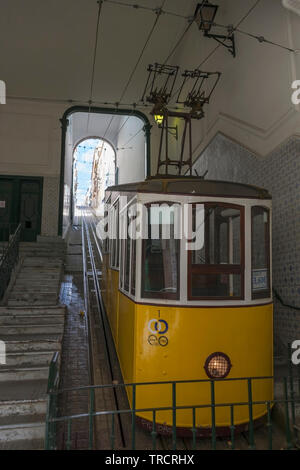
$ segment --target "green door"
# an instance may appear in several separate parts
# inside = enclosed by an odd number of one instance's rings
[[[20,196],[20,216],[19,220],[22,224],[22,241],[36,241],[37,234],[41,233],[40,232],[40,221],[41,217],[40,208],[40,185],[38,181],[26,181],[21,181]]]
[[[35,177],[22,177],[18,176],[4,177],[0,177],[0,241],[4,241],[8,240],[9,229],[12,234],[19,223],[22,223],[22,228],[21,241],[36,241],[37,236],[41,231],[42,194],[43,178]]]

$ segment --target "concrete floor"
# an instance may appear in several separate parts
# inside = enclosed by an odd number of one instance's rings
[[[85,386],[89,385],[88,364],[87,332],[85,324],[85,319],[79,313],[84,310],[82,269],[81,234],[81,227],[75,228],[70,231],[67,250],[65,271],[60,296],[61,303],[65,304],[67,308],[61,360],[61,389]],[[63,392],[59,397],[59,416],[67,416],[88,412],[88,392],[84,391]],[[71,437],[73,449],[86,449],[88,445],[88,419],[78,419],[73,421]],[[58,449],[65,448],[67,437],[67,425],[58,425]]]

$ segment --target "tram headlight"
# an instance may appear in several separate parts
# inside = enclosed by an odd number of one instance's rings
[[[225,378],[229,373],[231,369],[232,365],[230,360],[228,356],[221,352],[215,352],[207,358],[205,363],[204,368],[208,377],[214,379],[221,378]]]

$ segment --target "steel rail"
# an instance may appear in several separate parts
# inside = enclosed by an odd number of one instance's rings
[[[100,321],[102,325],[102,329],[104,337],[105,347],[109,371],[111,377],[111,381],[114,382],[115,380],[109,344],[108,333],[109,331],[106,319],[99,281],[94,256],[91,240],[89,232],[89,226],[86,220],[85,215],[83,215],[83,223],[86,235],[88,249],[90,257],[90,261],[95,293],[97,310]],[[120,413],[118,413],[118,422],[122,444],[125,449],[126,443]],[[118,398],[116,388],[113,388],[113,392],[116,409],[120,410]]]
[[[87,265],[85,245],[84,230],[83,215],[82,217],[82,252],[83,274],[84,300],[85,312],[86,335],[87,337],[88,359],[88,369],[89,379],[90,385],[94,385],[94,372],[93,363],[92,344],[91,329],[90,306],[90,300],[88,284],[88,278]]]

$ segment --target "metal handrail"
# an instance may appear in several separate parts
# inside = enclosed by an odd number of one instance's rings
[[[81,418],[89,418],[91,432],[93,422],[96,416],[111,416],[111,448],[114,449],[115,438],[114,421],[116,416],[132,415],[131,444],[133,451],[136,446],[136,413],[151,413],[153,418],[149,425],[152,429],[151,435],[153,439],[153,449],[156,449],[157,431],[159,424],[156,420],[157,414],[162,411],[172,412],[172,424],[169,429],[172,436],[172,449],[176,449],[177,444],[176,413],[181,410],[191,410],[193,419],[193,425],[190,430],[194,449],[195,449],[198,430],[196,426],[196,410],[211,408],[211,424],[210,433],[212,450],[216,449],[217,440],[216,409],[226,407],[230,410],[230,424],[231,448],[235,449],[235,438],[237,426],[234,419],[234,412],[237,406],[248,406],[249,420],[248,430],[249,438],[249,449],[255,449],[255,435],[254,428],[253,407],[257,405],[265,405],[268,433],[268,448],[272,450],[273,440],[272,430],[273,420],[271,413],[273,405],[283,403],[285,419],[285,431],[286,445],[288,449],[295,447],[298,438],[295,420],[295,405],[300,403],[300,370],[299,373],[299,395],[292,389],[290,377],[283,377],[283,399],[253,400],[252,387],[254,380],[274,379],[270,376],[216,379],[217,380],[207,379],[142,383],[97,385],[88,387],[77,387],[72,389],[52,390],[49,394],[50,399],[56,400],[58,394],[65,391],[90,389],[90,396],[94,397],[95,389],[118,387],[132,387],[132,405],[130,409],[104,410],[98,411],[94,410],[94,402],[88,413],[58,417],[49,417],[48,422],[50,426],[60,422],[68,422],[68,432],[67,449],[71,448],[72,442],[71,437],[72,421]],[[171,385],[170,406],[142,408],[136,407],[136,400],[137,386],[154,385]],[[202,404],[178,405],[176,399],[177,384],[184,383],[210,383],[210,403]],[[215,401],[215,388],[218,382],[245,380],[248,386],[248,401],[221,403]],[[48,442],[48,449],[51,448],[51,442]],[[288,385],[291,387],[289,392]]]
[[[55,419],[57,419],[57,396],[51,396],[50,390],[54,390],[58,388],[59,384],[59,352],[55,352],[52,357],[49,367],[49,372],[47,390],[48,398],[47,402],[46,421],[46,435],[45,439],[46,445],[46,449],[51,448],[47,446],[51,441],[53,449],[55,447],[56,435],[56,424]]]
[[[14,233],[10,238],[7,246],[4,251],[3,255],[0,261],[0,299],[2,299],[10,280],[12,271],[19,258],[19,245],[22,227],[21,222]]]

